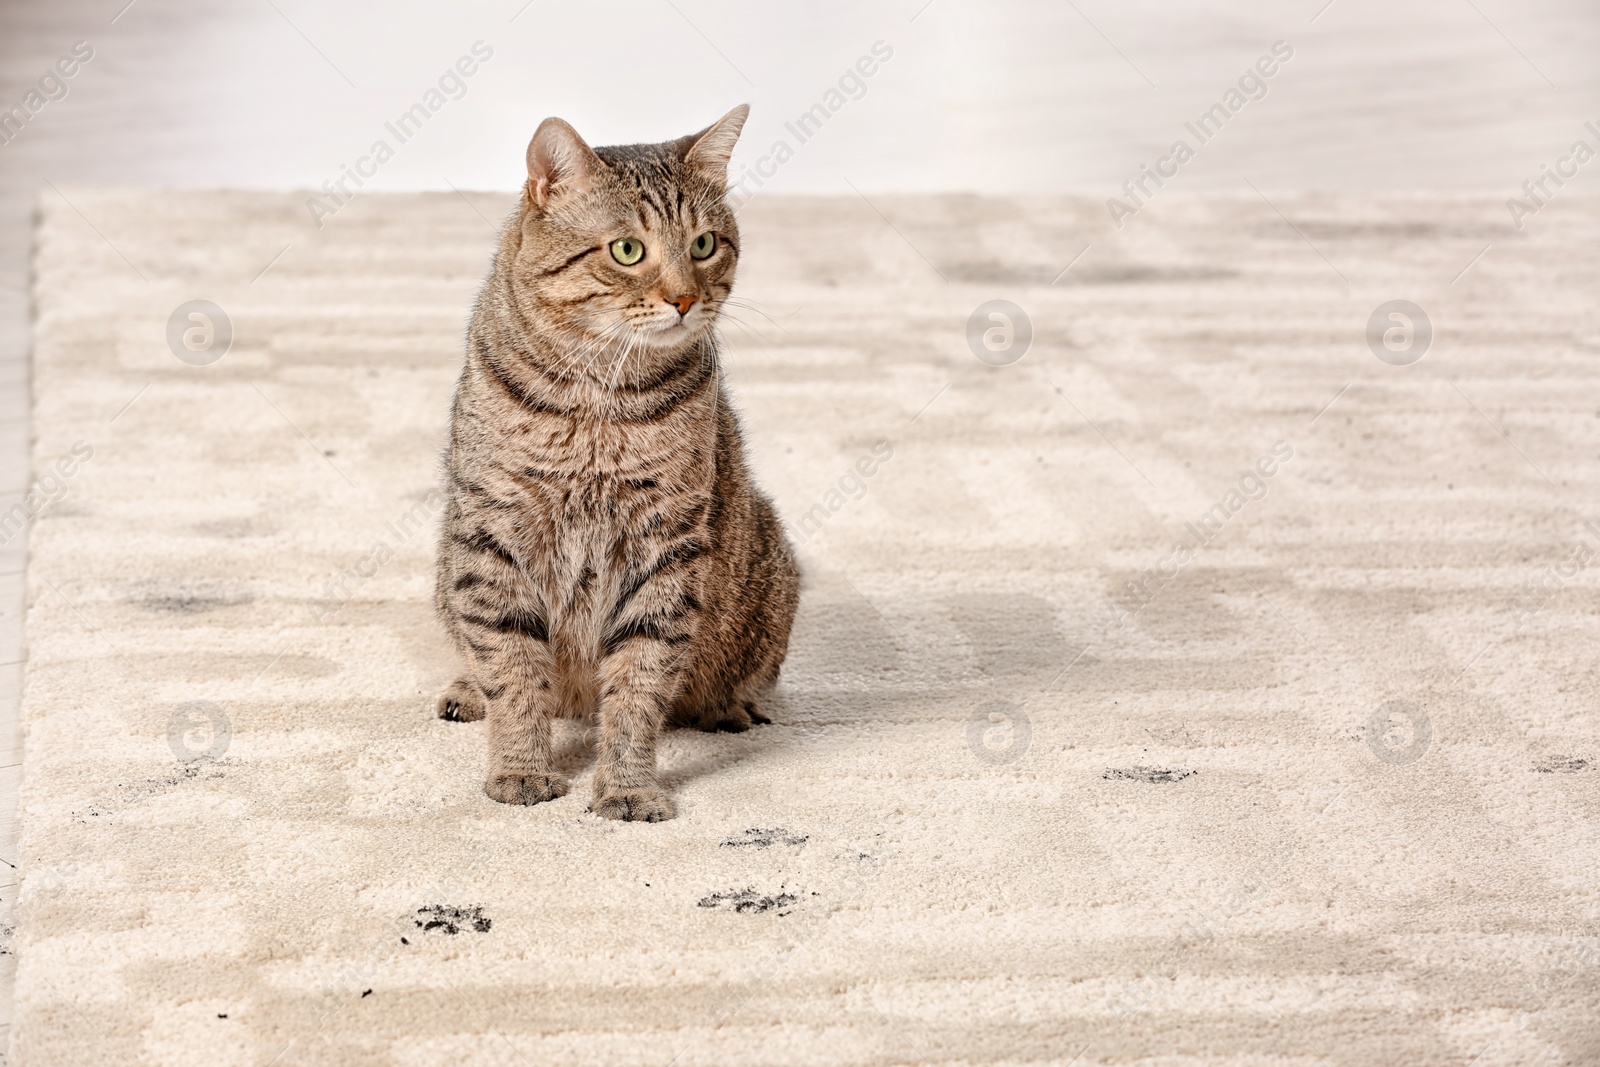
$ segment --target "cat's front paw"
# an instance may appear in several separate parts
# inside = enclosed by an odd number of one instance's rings
[[[663,789],[654,787],[636,789],[616,790],[596,795],[590,806],[590,811],[604,818],[616,820],[654,822],[664,821],[675,817],[675,808]]]
[[[503,804],[531,805],[555,799],[565,795],[570,788],[567,778],[554,774],[530,773],[526,774],[491,774],[485,783],[485,793],[492,799]]]
[[[482,720],[485,715],[485,702],[482,693],[462,679],[458,679],[450,685],[438,699],[436,707],[438,717],[449,721],[468,722]]]

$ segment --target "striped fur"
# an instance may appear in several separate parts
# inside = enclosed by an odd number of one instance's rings
[[[734,280],[740,242],[735,219],[724,201],[727,161],[747,111],[742,106],[702,133],[662,144],[591,149],[561,120],[546,120],[528,148],[529,177],[519,211],[508,223],[473,315],[446,456],[448,503],[439,556],[436,605],[467,666],[438,702],[442,718],[489,721],[488,795],[499,802],[529,804],[564,795],[569,785],[552,763],[552,720],[598,718],[598,751],[591,810],[610,818],[655,821],[672,817],[673,806],[656,780],[655,751],[660,729],[669,724],[738,731],[764,721],[753,701],[777,679],[798,598],[797,566],[770,501],[755,487],[745,464],[739,425],[721,386],[715,322]],[[609,251],[624,236],[644,242],[645,259],[625,267]],[[716,235],[715,252],[700,261],[689,256],[691,241],[708,230]]]

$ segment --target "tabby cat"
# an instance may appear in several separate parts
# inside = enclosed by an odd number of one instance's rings
[[[606,818],[660,822],[675,815],[655,769],[658,736],[666,724],[737,732],[766,721],[754,699],[777,679],[798,601],[798,576],[790,546],[769,499],[754,485],[745,460],[739,424],[722,387],[715,325],[734,281],[741,236],[725,198],[728,162],[749,109],[741,105],[701,133],[658,144],[592,148],[564,120],[545,119],[527,149],[528,177],[517,214],[509,220],[473,313],[446,454],[448,501],[439,557],[436,606],[466,665],[437,703],[443,719],[488,721],[487,795],[501,803],[532,804],[563,796],[570,785],[553,764],[552,725],[557,716],[599,722],[591,811]]]

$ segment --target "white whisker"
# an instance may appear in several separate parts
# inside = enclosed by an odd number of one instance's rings
[[[751,303],[741,300],[728,299],[723,302],[723,308],[731,307],[748,310],[760,315],[780,331],[787,333],[781,323],[759,307]]]

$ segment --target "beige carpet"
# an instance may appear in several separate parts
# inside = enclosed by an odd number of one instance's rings
[[[1162,197],[1116,232],[1096,200],[757,200],[746,207],[741,322],[724,331],[756,468],[793,526],[809,513],[804,600],[772,725],[741,736],[672,733],[662,755],[680,817],[663,825],[612,824],[585,814],[584,755],[571,796],[526,810],[483,797],[484,728],[436,721],[430,701],[452,666],[429,610],[432,489],[461,330],[508,197],[364,195],[316,232],[299,196],[97,192],[45,198],[37,258],[36,469],[93,449],[45,485],[30,561],[15,1064],[350,1065],[407,1064],[1579,1064],[1600,1062],[1600,746],[1596,745],[1600,435],[1600,202],[1567,193],[1514,233],[1501,198]],[[1420,363],[1380,362],[1364,336],[1374,308],[1396,298],[1422,305],[1435,334]],[[974,357],[967,320],[991,298],[1024,307],[1034,336],[1021,360],[995,367]],[[232,347],[209,366],[179,360],[166,339],[174,308],[214,300],[232,320]]]

